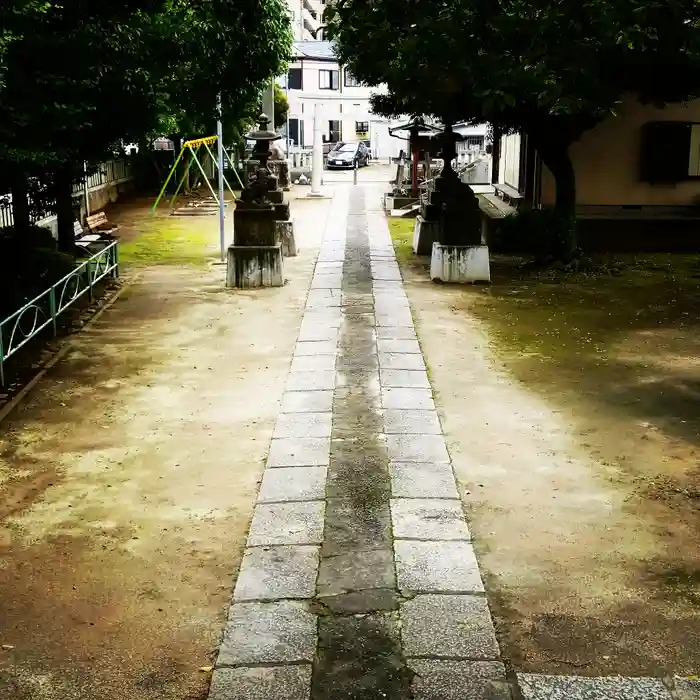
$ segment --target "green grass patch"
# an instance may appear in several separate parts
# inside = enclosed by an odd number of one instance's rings
[[[388,226],[398,262],[407,262],[414,257],[412,246],[413,244],[413,233],[415,222],[415,218],[402,218],[392,217],[388,219]]]
[[[198,265],[207,263],[216,252],[216,234],[209,218],[162,216],[139,221],[137,231],[132,239],[119,244],[120,262],[129,265]]]

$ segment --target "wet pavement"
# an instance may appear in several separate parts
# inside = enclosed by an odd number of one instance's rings
[[[380,202],[381,188],[360,185],[335,187],[332,215],[327,223],[247,543],[211,685],[209,700],[542,700],[546,698],[644,700],[695,697],[691,681],[682,686],[670,679],[583,678],[507,673],[499,649],[482,580],[433,399],[432,392]]]

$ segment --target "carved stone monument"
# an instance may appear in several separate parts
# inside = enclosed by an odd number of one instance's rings
[[[270,143],[282,137],[266,128],[270,121],[263,113],[259,119],[259,129],[247,136],[255,142],[252,158],[258,162],[258,166],[236,203],[234,214],[234,241],[228,250],[227,287],[243,288],[279,286],[284,285],[283,262],[283,248],[296,252],[289,213],[289,205],[285,203],[283,193],[278,187],[277,178],[269,172],[267,165],[270,157]]]
[[[481,220],[478,199],[469,186],[461,181],[452,166],[452,161],[456,156],[456,136],[449,124],[441,135],[442,145],[441,155],[444,165],[441,174],[435,181],[435,187],[430,196],[430,200],[424,209],[425,219],[431,222],[436,239],[432,244],[431,279],[435,281],[465,283],[490,281],[490,272],[488,247],[482,243]]]

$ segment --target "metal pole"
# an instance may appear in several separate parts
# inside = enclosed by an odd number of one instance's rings
[[[225,213],[224,190],[224,171],[223,138],[222,111],[222,105],[221,94],[219,94],[217,100],[217,109],[218,113],[217,128],[217,145],[218,167],[219,216],[220,250],[221,263],[225,261]]]
[[[354,161],[353,176],[353,184],[357,186],[358,176],[358,164],[357,160]]]

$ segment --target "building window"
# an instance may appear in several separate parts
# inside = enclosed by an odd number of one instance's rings
[[[361,138],[365,138],[369,131],[369,121],[355,121],[355,131],[357,136]]]
[[[345,87],[361,87],[362,83],[356,79],[348,69],[345,69],[344,74],[344,83]]]
[[[685,122],[665,121],[667,122],[649,122],[642,127],[640,148],[641,179],[652,184],[670,184],[700,178],[700,124]]]
[[[329,142],[334,143],[339,142],[342,138],[341,122],[338,120],[329,120]]]
[[[319,70],[319,89],[339,90],[339,71],[335,70]]]
[[[303,88],[303,74],[301,68],[292,68],[288,70],[287,83],[287,89],[302,90]]]

